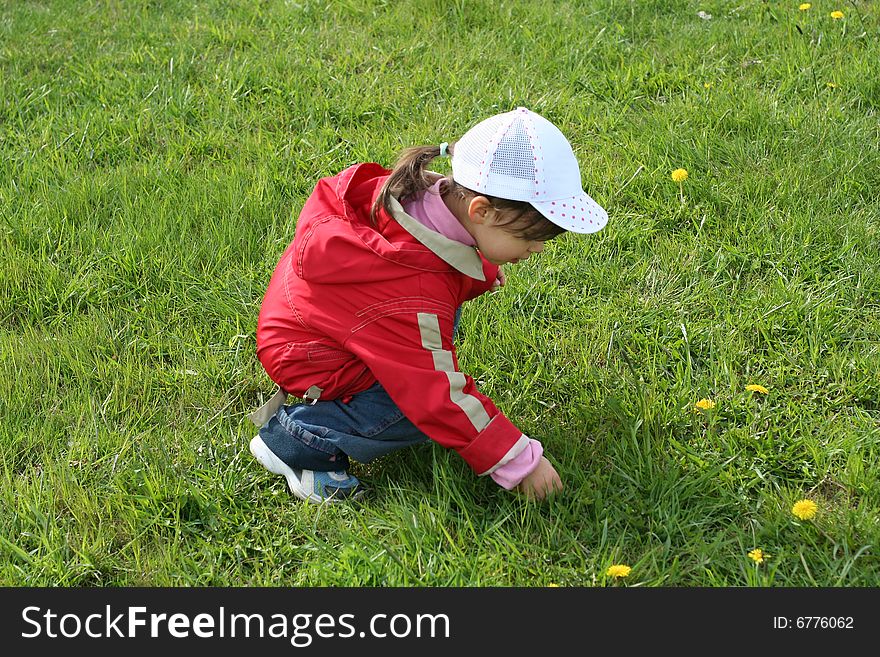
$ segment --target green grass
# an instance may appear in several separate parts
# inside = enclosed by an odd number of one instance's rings
[[[611,585],[604,572],[611,563],[630,564],[629,586],[877,586],[880,582],[880,82],[880,6],[870,2],[817,2],[805,13],[793,2],[645,1],[522,2],[203,0],[70,2],[1,0],[0,11],[0,499],[0,583],[7,585],[475,585]],[[354,469],[375,491],[364,503],[323,507],[300,504],[249,456],[247,442],[254,432],[246,416],[273,387],[253,353],[257,312],[272,269],[293,234],[296,214],[317,178],[362,160],[390,163],[403,146],[453,140],[476,121],[521,104],[560,125],[576,148],[586,189],[610,211],[610,224],[596,236],[568,235],[549,245],[541,257],[508,270],[508,287],[466,304],[459,355],[462,366],[525,432],[542,440],[567,489],[545,504],[533,504],[473,475],[457,455],[428,444]],[[789,509],[805,496],[820,506],[815,520],[798,521]],[[680,166],[691,174],[680,190],[668,174]],[[759,567],[745,556],[757,546],[771,556]],[[701,397],[718,404],[706,414],[692,410]],[[767,386],[769,395],[744,391],[749,382]]]

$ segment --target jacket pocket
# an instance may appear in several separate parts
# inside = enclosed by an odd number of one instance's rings
[[[285,363],[290,364],[322,363],[353,360],[355,356],[351,353],[342,349],[333,343],[321,340],[314,341],[289,343],[285,346],[282,358]]]

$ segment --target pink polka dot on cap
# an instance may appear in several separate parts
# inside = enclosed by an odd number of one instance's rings
[[[532,201],[532,205],[548,219],[568,231],[579,233],[595,233],[606,225],[608,218],[606,211],[584,192],[575,197],[540,202]]]

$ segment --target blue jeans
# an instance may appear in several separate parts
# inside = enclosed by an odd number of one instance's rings
[[[370,388],[353,396],[346,402],[339,400],[319,401],[312,405],[304,403],[284,406],[258,431],[261,439],[272,452],[293,469],[306,469],[318,471],[340,471],[349,469],[349,456],[362,464],[402,448],[428,441],[429,437],[409,421],[377,381]],[[459,307],[455,316],[453,340],[457,333],[461,312]]]
[[[350,457],[363,464],[391,452],[430,440],[427,436],[411,423],[378,382],[366,390],[353,396],[345,403],[340,400],[318,401],[314,405],[304,404],[286,405],[259,430],[260,437],[273,453],[293,469],[306,469],[320,471],[340,471],[348,469]]]

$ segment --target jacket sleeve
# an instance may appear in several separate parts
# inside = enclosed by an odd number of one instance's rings
[[[369,317],[352,331],[344,346],[366,364],[395,403],[416,426],[437,443],[457,451],[478,475],[486,475],[512,460],[529,445],[529,440],[495,405],[490,399],[478,391],[472,378],[460,371],[452,341],[453,309],[443,303],[427,304],[423,298],[418,302],[401,300],[374,309]]]

